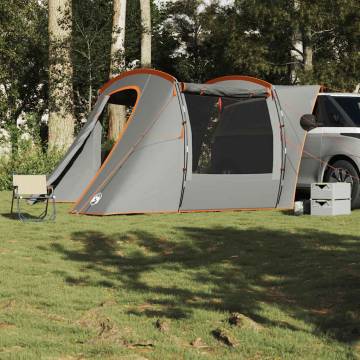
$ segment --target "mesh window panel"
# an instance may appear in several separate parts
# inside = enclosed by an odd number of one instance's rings
[[[265,99],[255,99],[245,100],[186,94],[185,96],[190,118],[192,133],[193,157],[193,173],[212,174],[249,174],[272,173],[273,163],[273,135],[270,117]]]

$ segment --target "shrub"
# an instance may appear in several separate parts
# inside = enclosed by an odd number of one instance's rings
[[[101,160],[103,163],[111,151],[114,145],[114,141],[112,140],[106,140],[106,141],[102,143],[101,148]]]
[[[44,152],[39,144],[34,144],[31,140],[19,139],[17,149],[15,153],[14,152],[5,157],[0,158],[0,190],[9,190],[12,186],[12,175],[15,174],[31,175],[40,174],[47,174],[51,173],[63,155],[63,152],[55,151]]]

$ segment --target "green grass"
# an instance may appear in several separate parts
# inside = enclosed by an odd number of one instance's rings
[[[208,213],[98,217],[68,215],[69,205],[58,205],[58,217],[55,223],[22,223],[9,217],[10,193],[2,192],[0,198],[0,359],[279,359],[358,359],[360,350],[360,211],[354,211],[351,216],[331,218],[299,217],[276,211]],[[232,326],[226,321],[234,310],[255,321],[258,326]],[[237,345],[231,348],[215,338],[211,332],[218,328],[224,329]],[[157,319],[167,320],[168,331],[161,332],[154,326]],[[189,344],[197,337],[208,347],[195,347]]]

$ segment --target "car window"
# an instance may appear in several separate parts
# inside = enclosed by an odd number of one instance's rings
[[[336,97],[334,96],[335,101],[339,104],[346,113],[354,123],[356,126],[360,126],[360,97]]]
[[[346,120],[332,100],[329,96],[319,96],[314,110],[314,114],[316,117],[317,125],[320,127],[340,127],[347,126]]]

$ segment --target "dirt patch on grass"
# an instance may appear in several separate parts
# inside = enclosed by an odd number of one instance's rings
[[[12,347],[1,348],[0,350],[0,354],[3,353],[11,353],[20,351],[24,350],[24,348],[20,346],[10,346]]]
[[[155,326],[159,331],[164,332],[168,332],[170,329],[170,325],[169,321],[160,319],[158,319],[155,324]]]
[[[15,300],[16,299],[9,299],[11,300],[7,300],[0,302],[0,309],[6,310],[10,310],[14,308],[17,304]]]
[[[5,322],[1,323],[3,322],[0,322],[0,330],[5,329],[14,328],[17,327],[13,324]]]
[[[190,342],[190,345],[195,348],[201,348],[199,349],[205,348],[209,348],[209,346],[205,343],[204,342],[200,337],[199,337],[194,340]]]
[[[93,343],[110,342],[114,344],[122,345],[126,344],[125,336],[129,335],[127,329],[120,330],[114,322],[110,318],[103,314],[101,307],[96,307],[84,313],[82,317],[75,323],[80,326],[88,329],[92,331],[95,335],[88,339],[85,343]]]
[[[259,324],[250,318],[246,316],[243,314],[236,312],[235,312],[230,315],[228,322],[232,325],[237,327],[250,329],[256,331],[261,331],[263,328],[263,326]]]
[[[213,334],[214,338],[226,345],[230,347],[236,347],[237,344],[235,342],[230,335],[225,329],[218,328],[212,331],[212,336]]]

